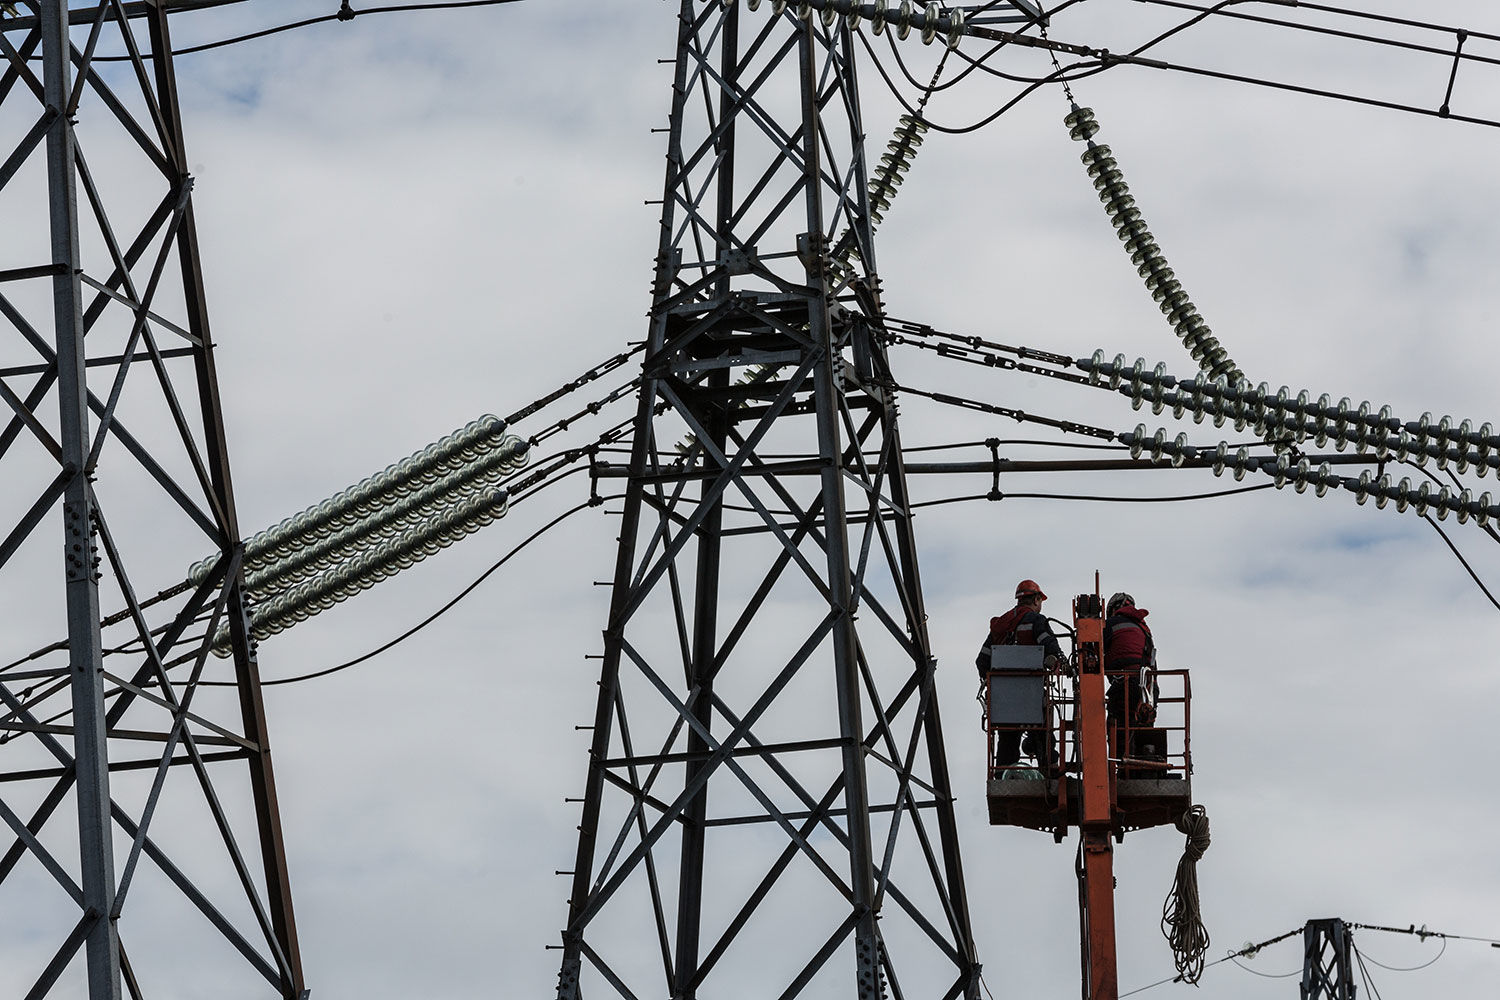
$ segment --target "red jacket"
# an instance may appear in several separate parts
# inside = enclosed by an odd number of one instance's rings
[[[1018,606],[1005,614],[991,618],[990,631],[975,661],[981,677],[990,672],[991,652],[993,645],[1011,642],[1018,645],[1042,645],[1046,655],[1062,657],[1061,649],[1046,617],[1031,606]]]
[[[1106,620],[1104,633],[1105,669],[1124,669],[1141,665],[1149,656],[1153,643],[1149,626],[1145,622],[1148,610],[1126,605]]]

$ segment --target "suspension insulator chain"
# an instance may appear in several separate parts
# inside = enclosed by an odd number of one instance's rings
[[[509,496],[506,490],[488,490],[446,510],[437,517],[412,528],[382,544],[356,553],[352,558],[251,608],[250,635],[257,640],[284,630],[393,575],[501,517],[508,510]],[[223,625],[211,645],[215,654],[222,657],[230,655],[229,630]]]
[[[962,9],[947,9],[937,1],[920,4],[905,0],[893,7],[883,0],[872,3],[855,0],[770,0],[772,13],[779,16],[791,5],[801,20],[811,20],[816,12],[824,27],[832,27],[842,15],[852,28],[868,20],[873,34],[880,37],[889,27],[901,41],[907,39],[913,30],[919,31],[923,44],[930,44],[941,36],[949,49],[955,48],[965,29],[966,15]],[[758,11],[764,0],[745,0],[750,11]],[[722,8],[733,7],[734,0],[720,0]]]
[[[897,188],[902,184],[928,129],[927,123],[910,114],[902,114],[892,140],[887,143],[887,152],[882,154],[879,166],[869,183],[870,216],[873,224],[883,222],[884,212],[888,210]]]
[[[368,520],[372,515],[401,496],[426,491],[449,474],[474,467],[484,456],[499,450],[518,468],[528,460],[526,443],[506,433],[506,422],[492,415],[485,415],[394,465],[245,540],[245,572],[277,562],[317,540]],[[203,580],[221,556],[213,555],[190,567],[189,580],[195,584]]]
[[[1254,456],[1243,446],[1231,450],[1228,442],[1220,442],[1212,449],[1189,446],[1183,433],[1169,439],[1164,428],[1151,433],[1142,423],[1132,432],[1118,435],[1116,439],[1130,447],[1133,458],[1169,459],[1175,468],[1188,460],[1206,460],[1217,477],[1230,470],[1238,482],[1248,471],[1270,475],[1277,489],[1290,485],[1300,494],[1311,487],[1317,496],[1324,496],[1329,489],[1341,489],[1353,493],[1360,505],[1374,498],[1378,509],[1394,502],[1398,512],[1412,510],[1420,516],[1433,512],[1440,521],[1453,513],[1461,525],[1471,518],[1483,528],[1492,520],[1500,520],[1500,509],[1488,491],[1475,497],[1469,489],[1450,490],[1446,485],[1436,486],[1425,479],[1414,488],[1408,476],[1393,484],[1389,474],[1372,475],[1367,469],[1356,478],[1337,475],[1326,461],[1313,468],[1307,458],[1294,460],[1286,453],[1270,456]]]
[[[1446,415],[1438,419],[1425,412],[1418,421],[1403,421],[1393,416],[1389,406],[1374,407],[1366,400],[1355,406],[1346,396],[1334,404],[1326,393],[1313,400],[1307,390],[1294,392],[1284,385],[1273,393],[1265,382],[1256,386],[1200,377],[1183,381],[1166,374],[1163,363],[1149,369],[1142,358],[1129,365],[1121,354],[1106,362],[1102,351],[1096,351],[1091,358],[1073,362],[1094,382],[1129,396],[1135,409],[1149,403],[1155,415],[1170,407],[1174,418],[1189,414],[1197,423],[1210,416],[1217,427],[1231,421],[1238,432],[1251,427],[1257,435],[1282,443],[1312,440],[1320,448],[1331,441],[1340,452],[1352,445],[1358,453],[1373,452],[1377,458],[1411,461],[1422,467],[1431,459],[1439,469],[1465,473],[1472,468],[1481,478],[1500,466],[1500,437],[1488,421],[1476,427],[1467,419],[1457,421]]]
[[[1109,146],[1095,144],[1093,137],[1100,129],[1092,109],[1075,105],[1065,119],[1072,139],[1087,142],[1087,148],[1081,158],[1118,236],[1160,309],[1201,370],[1213,378],[1224,377],[1233,382],[1245,378],[1201,316],[1167,262],[1152,234],[1147,227]]]

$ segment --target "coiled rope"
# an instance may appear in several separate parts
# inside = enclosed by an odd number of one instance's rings
[[[1179,861],[1173,885],[1164,904],[1161,926],[1172,950],[1179,979],[1196,985],[1204,969],[1204,957],[1210,945],[1209,935],[1202,923],[1196,865],[1210,845],[1209,821],[1203,806],[1194,804],[1177,819],[1176,828],[1187,836],[1183,857]]]

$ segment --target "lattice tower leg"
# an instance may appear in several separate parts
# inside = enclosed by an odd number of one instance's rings
[[[830,995],[978,998],[978,966],[972,942],[891,382],[884,353],[852,37],[845,23],[682,0],[661,232],[640,401],[626,486],[558,995],[708,997]],[[847,228],[858,246],[858,269],[834,278],[828,250]]]
[[[81,994],[69,971],[79,964],[90,1000],[157,995],[153,982],[184,983],[183,949],[218,942],[201,986],[211,992],[298,998],[305,995],[264,712],[239,589],[239,541],[165,5],[107,2],[70,12],[65,0],[40,0],[4,21],[0,86],[0,213],[45,199],[50,238],[32,262],[0,274],[1,383],[10,418],[0,429],[0,479],[24,504],[0,531],[0,585],[11,608],[24,598],[38,623],[53,621],[45,600],[56,575],[56,537],[42,528],[61,504],[65,641],[27,643],[0,673],[0,816],[15,838],[0,859],[0,911],[20,912],[19,895],[38,935],[57,934],[44,955],[0,941],[7,975],[29,966],[27,997]],[[173,587],[185,566],[207,549],[222,555],[217,570],[198,588]],[[234,635],[233,658],[221,667],[207,654],[214,627],[227,619]],[[168,946],[129,948],[130,941],[163,944],[158,907],[176,906]],[[65,829],[59,814],[73,797],[78,828]],[[10,250],[28,246],[22,226],[6,232]],[[128,58],[106,67],[93,58],[108,51]],[[200,685],[215,675],[229,684],[223,692]],[[124,610],[101,619],[106,597]],[[229,801],[244,786],[250,810]]]

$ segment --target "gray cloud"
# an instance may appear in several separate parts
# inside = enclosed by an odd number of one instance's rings
[[[511,411],[645,334],[662,150],[674,24],[671,4],[534,2],[493,9],[357,19],[180,60],[196,194],[242,523],[253,531],[369,474],[482,413]],[[1070,592],[1126,587],[1150,610],[1166,664],[1193,668],[1195,792],[1214,820],[1214,846],[1199,867],[1213,957],[1321,916],[1490,936],[1497,879],[1479,832],[1492,826],[1495,613],[1433,532],[1413,516],[1285,490],[1182,505],[1106,505],[1018,499],[930,508],[917,519],[976,937],[995,994],[1063,998],[1077,990],[1073,845],[987,824],[971,661],[985,625],[1023,575],[1040,579],[1060,617]],[[266,690],[305,962],[315,998],[544,996],[553,988],[569,883],[551,872],[571,868],[583,774],[598,652],[617,522],[595,513],[536,544],[438,624],[389,653],[336,677]],[[1495,414],[1490,330],[1498,305],[1494,130],[1127,68],[1079,83],[1166,253],[1216,332],[1253,379],[1481,421]],[[881,232],[880,263],[891,313],[956,331],[1085,357],[1097,347],[1192,371],[1116,242],[1061,123],[1065,102],[1044,91],[975,136],[930,135]],[[457,547],[261,647],[268,678],[322,668],[374,647],[437,607],[522,537],[586,494],[578,477]],[[1434,105],[1447,76],[1426,63],[1299,41],[1225,25],[1183,37],[1169,55]],[[898,376],[909,383],[1115,428],[1171,426],[1208,445],[1235,432],[1130,410],[1124,397],[960,366],[897,348]],[[1117,852],[1122,988],[1169,976],[1172,959],[1156,925],[1181,844],[1176,832],[1131,833]],[[1233,486],[1202,472],[1005,477],[1005,491],[1164,496]],[[908,398],[901,413],[907,445],[1039,436],[1033,429]],[[1493,977],[1478,946],[1456,942],[1430,970],[1376,976],[1385,996],[1469,995]],[[1124,50],[1164,13],[1145,5],[1081,6],[1058,18],[1052,35]],[[178,18],[180,44],[307,14],[304,4],[264,1]],[[990,111],[1008,88],[977,78],[932,100],[933,119],[960,124]],[[1292,980],[1261,979],[1222,963],[1206,975],[1207,990],[1229,1000],[1288,995]],[[1367,932],[1358,944],[1389,965],[1419,965],[1438,947]],[[872,145],[880,146],[898,111],[871,72],[863,77]],[[1466,69],[1459,95],[1468,114],[1498,116],[1500,89]],[[1489,538],[1450,521],[1444,525],[1486,578],[1495,580]],[[1473,0],[1430,1],[1419,16],[1470,24],[1488,11]],[[914,480],[919,500],[986,491],[989,481]],[[1290,941],[1244,964],[1270,974],[1300,967],[1300,948]],[[185,965],[176,996],[199,995],[188,974],[213,975],[208,958]],[[46,952],[7,933],[4,955]]]

